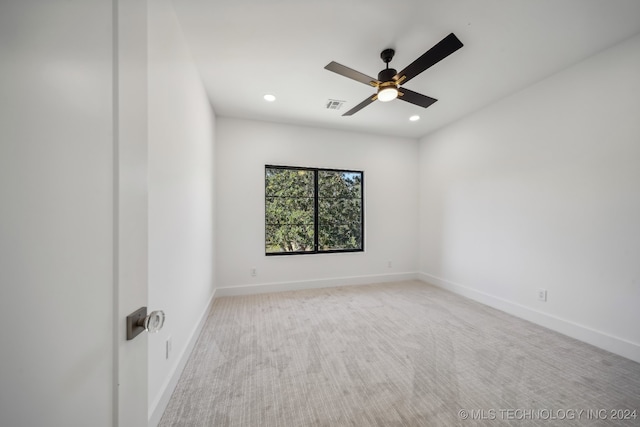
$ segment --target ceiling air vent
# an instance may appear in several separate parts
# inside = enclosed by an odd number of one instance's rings
[[[330,99],[327,101],[326,108],[328,109],[335,110],[339,110],[345,102],[346,101]]]

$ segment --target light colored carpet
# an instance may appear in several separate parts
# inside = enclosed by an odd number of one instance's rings
[[[640,364],[596,348],[421,282],[400,283],[308,290],[216,299],[201,335],[161,421],[159,426],[283,426],[384,426],[563,425],[640,425]],[[637,419],[613,420],[615,414],[630,417],[635,409]]]

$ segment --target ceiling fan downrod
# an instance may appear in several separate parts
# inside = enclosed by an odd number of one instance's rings
[[[386,49],[381,52],[381,58],[386,65],[386,69],[379,72],[378,77],[379,82],[389,82],[393,81],[393,77],[398,73],[394,68],[389,68],[389,63],[393,58],[395,51],[392,49]]]

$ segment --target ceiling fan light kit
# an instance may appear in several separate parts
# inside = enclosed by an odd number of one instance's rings
[[[383,102],[388,102],[398,97],[398,90],[396,85],[389,85],[387,86],[380,86],[377,93],[377,99]]]
[[[378,93],[369,97],[342,115],[350,116],[375,101],[388,102],[397,98],[409,103],[426,108],[435,103],[436,99],[417,93],[400,86],[461,48],[463,44],[455,35],[451,33],[418,58],[399,73],[388,65],[396,52],[392,49],[386,49],[381,52],[381,58],[387,67],[379,72],[376,79],[333,61],[327,65],[325,69],[376,88]]]

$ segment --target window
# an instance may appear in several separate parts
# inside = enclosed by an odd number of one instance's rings
[[[265,241],[266,255],[349,252],[364,251],[364,241],[363,171],[323,169],[267,165],[265,169]]]

